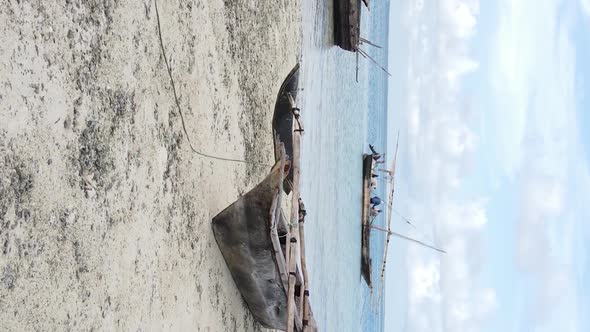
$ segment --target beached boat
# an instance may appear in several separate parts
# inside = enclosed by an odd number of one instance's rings
[[[334,0],[334,6],[333,10],[334,14],[334,43],[344,50],[355,52],[359,49],[360,37],[361,1],[362,0]]]
[[[370,289],[372,286],[372,262],[370,254],[371,215],[370,214],[371,205],[370,201],[371,195],[371,189],[372,169],[374,160],[372,154],[363,154],[363,168],[362,201],[362,228],[361,251],[361,273]]]
[[[299,66],[296,66],[287,77],[279,90],[273,120],[273,127],[276,163],[266,178],[255,187],[213,218],[212,225],[214,236],[237,287],[255,319],[265,327],[289,331],[317,331],[310,306],[304,246],[304,232],[303,223],[305,215],[303,204],[299,198],[299,143],[300,125],[299,120],[294,118],[295,100]],[[286,192],[291,192],[291,211],[286,218],[281,203]]]

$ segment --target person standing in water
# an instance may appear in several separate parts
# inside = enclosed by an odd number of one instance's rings
[[[386,161],[383,159],[383,155],[379,153],[375,150],[373,145],[369,144],[369,147],[372,153],[372,157],[375,162],[375,164],[374,165],[379,163],[383,163]]]
[[[381,211],[381,210],[374,207],[372,209],[371,207],[370,213],[371,217],[376,217]]]
[[[372,154],[377,155],[379,155],[379,153],[375,150],[373,145],[369,144],[369,147],[372,152]]]
[[[372,204],[372,209],[381,204],[382,202],[382,201],[379,197],[375,196],[370,199],[370,203]]]

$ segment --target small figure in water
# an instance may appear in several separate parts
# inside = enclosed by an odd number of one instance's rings
[[[373,190],[376,190],[377,188],[377,183],[376,178],[371,178],[371,186]]]
[[[370,199],[370,203],[372,204],[372,209],[381,204],[382,200],[379,197],[375,196]]]
[[[378,160],[382,158],[382,155],[375,150],[373,145],[369,144],[369,147],[372,153],[372,159],[373,157],[374,161],[378,162],[380,161]],[[383,161],[380,162],[381,164]]]
[[[376,217],[381,211],[381,210],[374,207],[372,207],[370,213],[371,217]]]
[[[375,155],[379,155],[379,153],[375,150],[373,145],[369,144],[369,147],[373,154]]]
[[[307,214],[304,203],[303,202],[301,198],[300,197],[298,201],[299,203],[299,222],[304,222],[305,217]]]

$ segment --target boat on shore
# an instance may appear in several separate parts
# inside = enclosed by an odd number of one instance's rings
[[[264,327],[287,331],[318,331],[310,306],[308,280],[305,262],[304,229],[303,224],[306,213],[299,197],[299,142],[301,125],[295,110],[299,66],[297,64],[285,79],[278,93],[273,119],[273,128],[276,163],[264,180],[213,218],[212,223],[213,234],[236,285],[254,318]],[[282,207],[286,198],[291,200],[290,212],[286,214]]]

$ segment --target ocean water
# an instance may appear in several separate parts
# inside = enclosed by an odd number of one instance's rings
[[[377,308],[379,280],[385,234],[373,230],[371,246],[374,288],[371,292],[360,275],[362,154],[369,151],[368,144],[373,144],[378,151],[386,151],[387,101],[388,76],[368,59],[359,58],[359,81],[355,82],[356,55],[333,46],[333,3],[304,0],[302,8],[303,30],[300,104],[305,131],[302,141],[301,162],[301,196],[305,202],[308,213],[306,220],[306,251],[310,281],[310,297],[315,317],[321,331],[383,331],[384,299]],[[389,1],[371,1],[371,12],[363,8],[361,36],[381,46],[381,50],[367,45],[361,47],[386,68],[388,56],[387,52],[389,7]],[[380,185],[377,195],[385,199],[385,187]],[[384,226],[383,215],[375,222]]]

